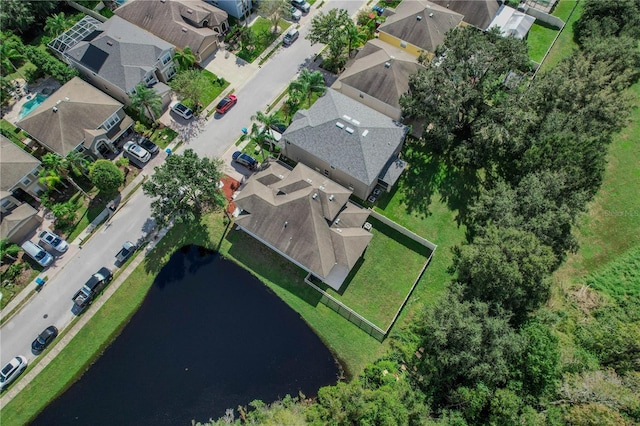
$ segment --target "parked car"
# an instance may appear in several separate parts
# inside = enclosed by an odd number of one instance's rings
[[[54,257],[39,245],[34,243],[30,241],[26,241],[21,247],[27,255],[37,262],[40,266],[46,267],[50,265],[53,261]]]
[[[67,242],[63,239],[57,235],[47,230],[44,230],[39,233],[38,237],[40,241],[46,244],[58,252],[63,253],[67,251],[69,246]]]
[[[235,95],[231,94],[222,99],[218,104],[216,107],[216,112],[220,114],[224,114],[233,106],[237,103],[237,98]]]
[[[129,141],[125,143],[123,148],[126,153],[135,160],[136,160],[142,163],[145,163],[149,161],[151,157],[150,153],[139,145],[132,141]]]
[[[159,147],[153,142],[148,138],[142,136],[138,138],[138,144],[152,155],[159,151]]]
[[[113,279],[113,274],[108,268],[103,267],[92,275],[88,281],[84,284],[82,288],[78,290],[72,298],[74,304],[72,308],[72,313],[78,315],[84,311],[89,306],[100,291],[104,289],[109,282]]]
[[[237,151],[232,154],[232,159],[236,162],[250,169],[254,169],[257,165],[258,161],[252,157],[239,151]]]
[[[297,8],[304,13],[308,13],[310,9],[311,5],[309,3],[304,0],[291,0],[291,4]]]
[[[58,333],[58,329],[53,325],[48,327],[41,333],[38,336],[32,343],[32,352],[36,355],[40,353],[57,337]]]
[[[292,4],[291,9],[291,19],[294,21],[298,21],[300,20],[302,16],[302,12],[294,6]]]
[[[14,381],[26,368],[28,364],[27,359],[23,356],[16,356],[5,365],[0,372],[0,391],[6,389],[10,383]]]
[[[170,109],[177,114],[187,120],[191,119],[194,115],[192,110],[183,104],[179,102],[176,101],[171,104]]]
[[[116,263],[120,263],[119,264],[123,263],[134,253],[136,249],[136,245],[132,242],[130,241],[126,241],[123,245],[122,247],[116,255]]]
[[[292,28],[287,31],[287,32],[283,38],[283,44],[287,46],[291,45],[299,36],[299,32],[296,28]]]

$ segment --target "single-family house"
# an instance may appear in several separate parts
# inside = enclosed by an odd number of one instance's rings
[[[48,45],[63,47],[56,50],[93,85],[124,104],[130,105],[130,95],[135,92],[135,87],[141,83],[152,88],[162,97],[164,107],[169,104],[171,90],[166,83],[177,73],[173,59],[175,46],[118,16],[114,16],[103,23],[92,24],[95,27],[84,25],[81,32],[74,28],[83,25],[82,21]],[[59,38],[67,40],[64,44],[58,43]]]
[[[38,196],[46,190],[39,182],[40,161],[16,145],[4,136],[0,136],[0,239],[6,238],[15,243],[20,244],[29,233],[36,229],[42,221],[41,217],[37,215],[38,211],[27,201],[38,201]]]
[[[483,30],[487,30],[491,22],[495,16],[504,0],[432,0],[433,3],[446,8],[463,15],[463,23],[471,25]]]
[[[366,43],[332,86],[333,89],[397,121],[402,121],[402,112],[400,104],[400,97],[409,91],[409,77],[424,67],[417,62],[417,57],[378,39],[373,39]]]
[[[424,53],[431,59],[437,46],[443,43],[447,31],[459,25],[463,21],[463,16],[455,11],[426,0],[404,0],[397,6],[395,13],[388,17],[382,25],[378,28],[380,40],[405,51],[417,57]]]
[[[243,19],[248,16],[251,11],[253,7],[253,0],[203,0],[208,3],[218,8],[223,10],[228,13],[228,15],[232,16],[237,19]]]
[[[364,252],[372,237],[371,233],[363,228],[369,215],[368,211],[349,201],[351,191],[299,162],[292,170],[276,162],[272,162],[249,178],[242,190],[238,192],[234,201],[240,212],[234,223],[243,231],[333,288],[339,290],[352,269]]]
[[[502,5],[489,26],[489,29],[496,27],[500,29],[502,36],[507,37],[514,37],[521,40],[525,38],[535,21],[535,17],[526,14],[506,5]]]
[[[300,162],[319,172],[353,192],[354,196],[366,200],[377,186],[390,191],[407,164],[399,158],[407,131],[407,127],[387,116],[349,97],[329,88],[308,110],[301,110],[297,112],[291,124],[283,134],[279,143],[283,155],[296,162]]]
[[[124,111],[123,104],[79,78],[75,77],[48,97],[35,110],[15,124],[24,130],[37,142],[48,150],[64,156],[73,151],[85,152],[95,158],[104,158],[116,150],[115,144],[129,129],[133,125],[133,121]]]
[[[165,0],[163,1],[130,1],[116,9],[115,14],[126,20],[172,44],[178,48],[183,49],[188,46],[196,56],[196,62],[200,63],[209,57],[218,47],[218,43],[223,40],[223,35],[229,30],[228,13],[201,0]]]

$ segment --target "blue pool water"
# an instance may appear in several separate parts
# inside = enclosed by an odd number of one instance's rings
[[[23,118],[29,114],[43,102],[48,96],[45,96],[39,93],[37,93],[33,98],[25,103],[21,108],[19,114],[19,119]]]

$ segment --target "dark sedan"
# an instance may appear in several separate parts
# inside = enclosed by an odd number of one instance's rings
[[[32,352],[35,354],[39,354],[57,337],[58,333],[58,329],[53,325],[46,328],[32,343]]]

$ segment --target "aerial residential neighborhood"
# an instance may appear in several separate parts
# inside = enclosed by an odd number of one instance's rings
[[[580,425],[640,423],[639,370],[640,197],[638,192],[640,69],[640,3],[636,0],[382,0],[375,2],[344,0],[79,0],[71,2],[6,0],[0,3],[0,216],[0,418],[3,425],[42,424],[305,424],[312,425],[541,424]]]

